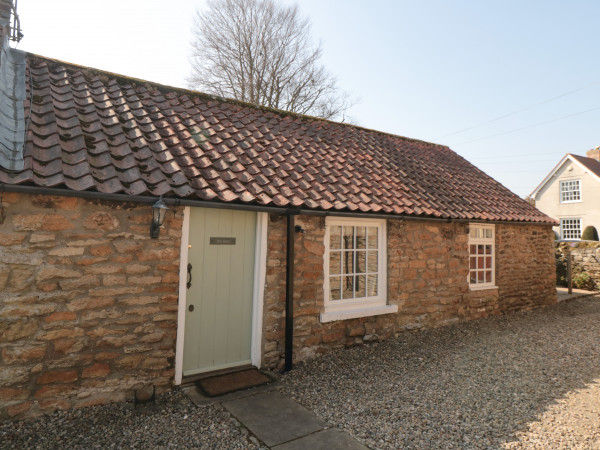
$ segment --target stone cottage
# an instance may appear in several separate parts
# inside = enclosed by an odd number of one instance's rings
[[[340,348],[388,338],[406,330],[431,327],[550,304],[556,301],[552,227],[556,223],[446,147],[340,123],[255,106],[73,65],[10,49],[5,41],[0,62],[0,325],[0,418],[18,418],[56,410],[131,399],[133,390],[149,385],[164,391],[197,374],[249,365],[265,368],[290,368],[292,364]],[[153,219],[153,212],[166,212],[163,223]]]

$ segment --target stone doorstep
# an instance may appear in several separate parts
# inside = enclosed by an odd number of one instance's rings
[[[309,448],[317,450],[335,450],[340,449],[361,450],[367,448],[349,435],[337,429],[329,428],[330,425],[302,406],[279,392],[278,382],[267,385],[212,398],[204,396],[193,385],[182,389],[197,407],[201,407],[220,402],[235,418],[261,441],[269,447],[279,450],[292,450]]]
[[[317,432],[273,447],[273,450],[303,450],[307,449],[316,450],[329,450],[334,449],[361,450],[369,448],[360,443],[349,435],[337,429],[329,428]]]
[[[259,439],[271,448],[290,450],[310,448],[334,450],[351,449],[367,449],[365,447],[349,435],[339,430],[329,428],[329,424],[318,417],[310,411],[279,392],[273,391],[223,403],[224,407],[255,435]]]
[[[217,403],[221,404],[225,402],[236,400],[263,393],[278,391],[279,387],[278,388],[279,381],[274,381],[274,382],[264,385],[242,390],[219,396],[211,397],[206,396],[193,384],[180,388],[197,407],[202,407],[211,405]]]

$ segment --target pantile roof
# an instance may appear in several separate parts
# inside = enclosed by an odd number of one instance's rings
[[[555,222],[446,147],[350,125],[264,108],[138,80],[27,54],[25,117],[28,123],[24,156],[24,170],[10,172],[0,168],[0,183],[135,195],[174,197],[208,201],[333,211],[394,214],[424,217],[531,222]]]

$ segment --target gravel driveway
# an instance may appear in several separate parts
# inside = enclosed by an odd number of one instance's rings
[[[433,330],[404,334],[391,341],[344,350],[301,365],[281,380],[280,390],[333,425],[351,434],[371,448],[570,448],[600,448],[600,298],[590,297],[535,311],[476,321]],[[209,448],[259,448],[258,441],[218,404],[196,409],[181,392],[162,396],[157,410],[134,412],[129,404],[111,405],[58,413],[28,422],[0,425],[0,447],[5,448],[112,448],[192,447]]]

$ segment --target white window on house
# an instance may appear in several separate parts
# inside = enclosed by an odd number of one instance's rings
[[[573,202],[577,202],[581,201],[581,197],[580,180],[565,180],[560,182],[560,202],[563,203]]]
[[[324,284],[325,304],[325,311],[321,316],[322,322],[395,312],[397,311],[397,305],[387,305],[386,285],[387,281],[386,229],[384,220],[360,220],[348,218],[327,218],[326,223],[324,265],[325,280]]]
[[[471,289],[478,289],[495,287],[495,229],[494,225],[469,224],[469,284]]]
[[[577,218],[569,218],[567,219],[561,219],[560,221],[561,239],[566,239],[577,240],[581,238],[581,219]]]

